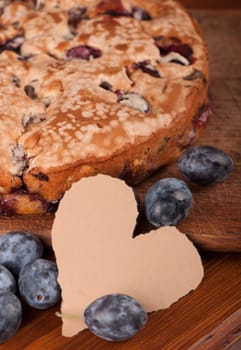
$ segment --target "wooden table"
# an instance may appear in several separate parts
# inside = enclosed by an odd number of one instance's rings
[[[120,343],[109,343],[95,337],[87,330],[72,338],[61,337],[61,320],[55,316],[55,312],[59,310],[59,305],[47,311],[38,311],[24,306],[24,314],[22,327],[12,339],[0,347],[1,350],[94,350],[222,350],[241,350],[241,258],[240,253],[224,253],[201,251],[201,255],[205,270],[205,276],[200,286],[196,290],[180,300],[168,309],[150,314],[148,323],[142,331],[128,342]],[[238,2],[234,1],[236,10],[196,10],[192,11],[201,24],[209,46],[210,54],[211,87],[210,92],[214,114],[206,133],[201,142],[206,143],[213,139],[213,145],[222,140],[225,150],[232,155],[236,163],[241,162],[241,102],[240,98],[241,94],[241,36],[240,32],[241,16],[241,10],[237,10]],[[237,240],[241,237],[240,223],[241,217],[241,184],[239,187],[241,176],[241,167],[235,167],[234,172],[229,179],[230,189],[233,189],[232,180],[236,183],[234,196],[236,205],[232,207],[235,212],[236,221],[233,225]],[[224,215],[230,210],[231,203],[222,206],[221,215],[219,208],[213,207],[213,215],[219,212],[220,227],[228,227],[229,217]],[[225,123],[233,124],[227,135]],[[145,184],[144,188],[159,175],[157,174]],[[180,227],[184,232],[188,225],[184,223]],[[46,224],[39,219],[40,229]],[[166,170],[166,172],[172,173],[172,166]],[[221,199],[225,202],[225,192]],[[205,193],[202,200],[205,205]],[[233,198],[230,192],[228,198]],[[197,1],[196,5],[202,3]],[[215,191],[214,197],[218,195]],[[10,228],[12,223],[8,222]]]

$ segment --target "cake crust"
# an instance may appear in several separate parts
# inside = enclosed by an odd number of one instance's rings
[[[52,1],[18,1],[5,4],[1,11],[0,24],[3,29],[0,36],[0,116],[1,120],[0,129],[1,136],[0,143],[1,167],[0,191],[2,199],[15,198],[13,211],[20,214],[31,213],[31,201],[37,201],[33,207],[33,213],[48,212],[49,203],[59,201],[66,190],[82,177],[101,173],[122,178],[130,185],[138,183],[159,167],[176,159],[182,150],[198,138],[206,125],[209,113],[207,105],[208,73],[207,47],[197,24],[180,4],[172,0],[152,0],[147,2],[143,0],[101,1],[92,0]],[[27,194],[34,194],[29,201],[27,206]]]

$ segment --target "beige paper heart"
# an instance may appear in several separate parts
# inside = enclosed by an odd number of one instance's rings
[[[83,312],[90,303],[99,297],[111,293],[125,293],[135,298],[144,306],[147,311],[152,311],[166,308],[183,296],[198,286],[203,276],[203,268],[199,254],[188,238],[174,227],[167,227],[161,228],[144,235],[140,235],[133,239],[132,234],[136,223],[137,213],[136,203],[133,192],[123,181],[103,175],[99,175],[95,177],[85,178],[73,185],[61,201],[52,230],[52,241],[56,256],[59,272],[59,280],[62,290],[62,300],[61,311],[64,316],[62,332],[64,336],[72,336],[86,327],[83,318]],[[80,316],[79,320],[74,316]]]

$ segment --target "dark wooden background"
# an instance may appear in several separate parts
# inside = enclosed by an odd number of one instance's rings
[[[192,185],[192,190],[194,194],[194,208],[190,216],[179,227],[183,232],[187,232],[200,248],[205,271],[204,279],[198,289],[180,300],[168,309],[150,314],[148,322],[144,329],[132,339],[123,343],[109,343],[97,338],[87,330],[72,338],[65,338],[61,336],[61,321],[55,316],[55,312],[59,310],[59,305],[46,311],[40,311],[24,306],[23,324],[19,331],[11,340],[0,346],[0,350],[130,350],[241,350],[241,253],[225,253],[206,251],[207,248],[215,250],[239,250],[241,239],[241,167],[236,165],[232,174],[225,182],[205,189],[201,189]],[[190,7],[195,8],[192,12],[199,21],[203,29],[209,47],[211,80],[210,85],[210,95],[214,113],[208,128],[200,143],[215,145],[223,149],[231,155],[236,163],[241,163],[241,9],[241,1],[193,1],[183,0],[182,2]],[[147,181],[137,188],[142,198],[146,190],[152,182],[162,176],[178,174],[175,164],[154,175]],[[51,219],[34,218],[32,223],[23,220],[19,223],[28,229],[49,231],[51,224]],[[15,225],[8,219],[1,219],[0,226],[10,228]],[[138,229],[145,231],[145,225]],[[46,256],[51,256],[52,252],[48,251]],[[206,7],[206,9],[196,9]]]
[[[240,9],[241,7],[241,1],[239,0],[180,0],[181,3],[188,8],[195,9],[223,9]]]

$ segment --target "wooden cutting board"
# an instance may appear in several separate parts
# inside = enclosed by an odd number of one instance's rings
[[[195,14],[203,29],[209,48],[210,70],[210,98],[213,114],[208,127],[199,144],[206,144],[219,147],[232,156],[235,164],[232,174],[222,183],[206,187],[202,187],[187,183],[193,193],[194,201],[192,210],[188,218],[178,225],[179,229],[187,234],[195,243],[201,249],[218,251],[241,252],[241,68],[240,63],[241,51],[240,28],[240,12],[233,12],[232,16],[228,16],[222,21],[207,15],[205,17],[196,10]],[[17,229],[36,233],[49,244],[51,228],[54,217],[50,215],[43,216],[0,218],[0,232],[4,232]],[[183,179],[175,164],[161,169],[155,174],[136,188],[142,201],[147,190],[157,180],[164,177],[177,177]],[[150,227],[141,213],[137,228],[137,233],[150,231]]]

